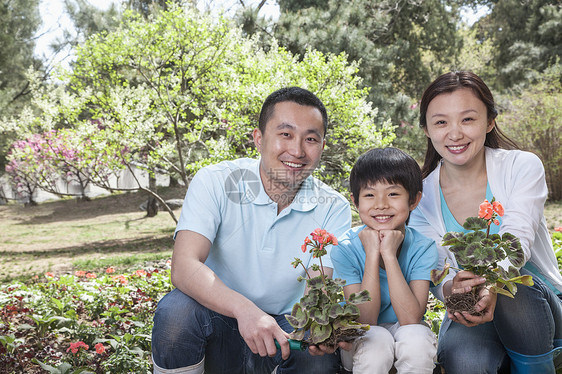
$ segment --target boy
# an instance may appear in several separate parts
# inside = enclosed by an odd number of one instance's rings
[[[438,255],[434,241],[423,236],[413,229],[406,227],[410,213],[418,204],[422,195],[422,178],[420,169],[415,160],[401,150],[394,148],[372,149],[359,157],[351,172],[350,179],[351,197],[364,225],[350,229],[338,239],[339,245],[331,250],[331,258],[337,275],[346,281],[344,292],[346,298],[352,293],[367,289],[372,297],[370,302],[358,305],[360,312],[359,322],[371,324],[371,328],[365,335],[354,342],[351,351],[340,350],[345,369],[356,373],[388,373],[394,364],[398,373],[432,373],[437,344],[435,335],[422,321],[428,299],[430,271],[437,267]]]

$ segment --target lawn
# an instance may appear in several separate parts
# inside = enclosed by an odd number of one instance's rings
[[[42,274],[48,271],[58,274],[69,273],[75,270],[90,270],[111,266],[125,266],[153,259],[170,258],[173,245],[172,234],[176,225],[168,212],[162,211],[155,217],[147,218],[145,212],[138,207],[146,200],[146,196],[140,193],[127,193],[100,197],[87,202],[71,199],[48,202],[28,207],[18,204],[0,205],[0,256],[4,259],[0,263],[0,284],[15,279],[24,279],[36,274]],[[185,193],[184,187],[162,189],[161,193],[166,199],[175,198],[182,199]],[[173,212],[179,217],[180,209]]]

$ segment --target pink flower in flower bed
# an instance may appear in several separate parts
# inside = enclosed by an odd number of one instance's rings
[[[101,354],[105,353],[106,350],[102,343],[97,343],[95,346],[96,352],[97,354]]]
[[[74,354],[78,353],[78,352],[80,348],[85,348],[83,349],[88,350],[89,348],[89,346],[82,341],[77,341],[79,342],[71,343],[69,349],[68,347],[67,352],[71,351]]]

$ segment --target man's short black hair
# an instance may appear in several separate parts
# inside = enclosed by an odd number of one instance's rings
[[[416,161],[406,153],[399,149],[391,147],[386,148],[377,148],[369,150],[358,158],[351,171],[350,178],[350,188],[355,205],[359,206],[359,197],[361,189],[365,188],[370,185],[383,181],[388,183],[401,185],[409,192],[409,203],[412,204],[416,201],[417,194],[422,191],[422,176],[420,167]]]
[[[258,126],[262,134],[265,132],[266,124],[273,115],[275,104],[282,102],[294,102],[300,105],[315,107],[320,111],[322,118],[324,130],[324,135],[326,134],[328,121],[326,108],[320,99],[315,94],[308,90],[298,87],[287,87],[278,90],[270,94],[263,103],[259,118]]]

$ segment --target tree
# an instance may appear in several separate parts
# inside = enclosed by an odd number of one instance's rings
[[[475,26],[479,31],[479,36],[481,40],[489,39],[493,40],[495,51],[494,64],[498,72],[497,83],[498,88],[509,88],[518,83],[527,81],[534,78],[534,74],[542,72],[562,55],[562,2],[549,0],[498,0],[488,2],[492,9],[490,14],[478,22]]]
[[[562,145],[560,133],[562,128],[562,86],[560,79],[562,72],[562,65],[558,63],[541,73],[537,73],[538,79],[526,88],[513,92],[502,99],[504,109],[498,120],[502,125],[508,135],[517,141],[522,148],[536,153],[541,159],[544,165],[550,200],[562,200]]]
[[[265,51],[255,39],[243,37],[241,31],[226,19],[210,17],[190,7],[183,9],[174,6],[170,10],[161,12],[152,21],[127,11],[119,28],[112,32],[93,35],[76,52],[76,60],[72,71],[61,77],[65,89],[57,94],[44,94],[36,100],[44,110],[41,115],[11,120],[31,128],[54,126],[71,127],[91,141],[93,149],[128,149],[125,153],[114,151],[115,167],[125,168],[141,163],[152,176],[157,169],[188,185],[191,175],[204,165],[241,156],[250,157],[257,155],[251,139],[251,131],[256,125],[262,102],[269,93],[284,86],[297,85],[314,91],[326,104],[330,115],[329,145],[325,151],[324,166],[317,174],[338,187],[346,177],[356,157],[370,147],[388,144],[393,138],[389,124],[375,125],[377,111],[367,100],[367,90],[361,87],[361,79],[357,75],[357,63],[348,63],[345,55],[332,55],[310,50],[300,60],[273,42]],[[139,184],[138,189],[144,190],[166,207],[154,185],[144,189]],[[98,136],[99,129],[103,129],[103,136]]]
[[[370,98],[376,107],[383,109],[383,116],[390,116],[395,124],[408,118],[409,113],[407,109],[411,104],[411,97],[418,97],[431,79],[428,68],[422,63],[422,54],[432,52],[437,60],[445,61],[454,56],[457,45],[455,27],[457,22],[456,7],[437,0],[426,1],[412,0],[405,1],[331,0],[327,1],[319,0],[296,1],[292,0],[279,0],[280,16],[274,28],[274,35],[280,43],[294,53],[303,55],[308,48],[313,48],[326,53],[346,53],[351,61],[359,62],[360,69],[358,73],[364,80],[365,86],[371,87]],[[247,18],[242,18],[242,22],[247,27],[253,23]],[[263,33],[264,26],[253,31]],[[256,20],[253,24],[259,24]]]
[[[41,23],[39,11],[39,0],[0,0],[0,17],[2,21],[0,25],[0,114],[4,116],[18,112],[29,100],[30,87],[25,75],[26,70],[30,67],[41,69],[41,62],[33,57],[35,42],[34,37]],[[12,133],[0,133],[0,169],[5,169],[7,148],[15,140]]]

